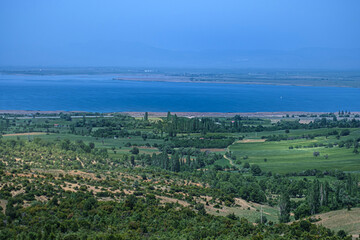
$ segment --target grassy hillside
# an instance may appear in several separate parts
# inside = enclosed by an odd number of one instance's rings
[[[345,209],[330,212],[316,215],[313,217],[320,219],[316,224],[325,226],[326,227],[332,229],[336,231],[341,230],[341,229],[354,236],[359,237],[360,233],[360,208],[354,208],[349,211]]]

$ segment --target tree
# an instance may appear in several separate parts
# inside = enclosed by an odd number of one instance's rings
[[[216,164],[213,166],[213,167],[215,171],[220,171],[224,169],[220,166],[221,165]]]
[[[349,129],[345,129],[340,132],[340,136],[346,136],[350,134],[350,130]]]
[[[201,215],[206,215],[206,211],[204,206],[205,205],[201,203],[198,203],[195,205],[195,209],[199,211],[197,212]]]
[[[13,205],[13,202],[10,200],[7,204],[5,212],[5,215],[9,217],[12,220],[16,218],[17,214],[17,213]]]
[[[314,157],[320,156],[320,153],[316,151],[314,151],[313,154]]]
[[[172,171],[177,172],[181,171],[180,170],[180,167],[179,156],[180,155],[177,154],[173,155],[172,160]]]
[[[87,212],[88,211],[96,207],[97,205],[97,200],[93,197],[89,197],[89,198],[85,200],[84,204],[84,208]]]
[[[137,198],[133,195],[127,195],[126,200],[125,198],[124,206],[130,209],[133,209],[137,201]]]
[[[131,153],[136,155],[139,154],[139,149],[137,147],[133,147],[130,151]]]
[[[308,191],[307,197],[309,206],[310,208],[310,212],[312,215],[318,212],[320,205],[320,185],[318,180],[315,180],[311,187]]]
[[[254,164],[252,165],[251,166],[251,171],[254,176],[258,176],[260,175],[262,171],[259,166],[260,165]]]
[[[134,166],[135,166],[135,158],[136,157],[132,156],[130,158],[131,165]]]
[[[294,216],[296,220],[301,219],[299,218],[304,218],[310,215],[310,209],[307,203],[305,202],[301,204],[299,204],[301,205],[297,207],[294,211]]]
[[[337,236],[341,238],[342,239],[346,237],[346,232],[344,230],[340,230],[337,232]]]
[[[280,223],[286,223],[290,221],[290,197],[288,192],[284,190],[280,196],[279,203],[279,219]]]
[[[144,116],[144,120],[147,121],[148,121],[148,112],[145,112]]]
[[[244,164],[243,168],[248,168],[246,169],[250,168],[250,164],[247,162],[245,163]]]

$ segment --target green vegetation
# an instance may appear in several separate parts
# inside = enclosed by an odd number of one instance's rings
[[[337,169],[343,171],[360,171],[360,157],[357,153],[358,145],[358,141],[360,138],[360,130],[356,129],[352,129],[351,133],[346,136],[337,135],[313,137],[307,137],[307,134],[314,134],[313,130],[294,130],[287,136],[286,140],[259,142],[239,142],[230,146],[229,149],[237,158],[241,159],[245,157],[247,162],[260,165],[261,169],[275,173],[283,173],[304,171],[310,169],[328,170]],[[325,135],[329,132],[327,128],[321,131]],[[349,129],[338,129],[334,131],[340,132]]]
[[[317,214],[330,214],[334,211],[350,211],[360,206],[360,191],[359,186],[360,156],[358,152],[360,137],[360,121],[354,118],[336,119],[339,114],[327,114],[308,123],[286,119],[273,123],[266,119],[236,116],[232,118],[183,118],[169,113],[165,118],[151,118],[147,112],[142,119],[118,114],[109,115],[93,114],[63,114],[51,116],[38,114],[33,116],[5,115],[0,118],[0,233],[0,239],[179,239],[339,239],[346,238],[347,233],[358,234],[360,229],[346,227],[342,229],[328,225],[332,230],[314,225]],[[284,223],[296,221],[289,225]]]

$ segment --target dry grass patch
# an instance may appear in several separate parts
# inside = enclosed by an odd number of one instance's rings
[[[186,207],[190,205],[190,204],[185,201],[173,198],[162,196],[157,196],[155,197],[159,199],[161,203],[178,203],[183,206]]]
[[[26,133],[18,133],[10,134],[6,134],[2,135],[5,137],[8,136],[20,136],[35,135],[44,135],[47,133],[43,132],[30,132]]]
[[[222,152],[227,150],[224,148],[204,148],[199,150],[202,152],[207,152],[205,151],[216,152]]]
[[[7,202],[7,200],[0,200],[0,206],[4,209],[2,211],[4,215],[5,213]]]
[[[43,202],[47,202],[49,200],[46,196],[42,195],[43,196],[35,196],[35,199],[38,201]]]
[[[355,235],[359,236],[360,232],[360,208],[353,208],[353,209],[349,211],[346,209],[339,210],[326,213],[320,214],[313,216],[316,218],[320,218],[321,220],[315,223],[321,225],[336,231],[343,230],[348,234]]]
[[[242,139],[244,140],[240,140],[235,143],[255,143],[264,142],[267,140],[265,139]]]

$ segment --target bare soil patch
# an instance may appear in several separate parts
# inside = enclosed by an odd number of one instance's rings
[[[13,197],[19,194],[25,193],[25,190],[23,189],[22,189],[15,191],[11,191],[11,193],[12,197]]]
[[[141,149],[145,149],[154,150],[158,150],[158,148],[154,147],[153,147],[140,146],[137,148]]]
[[[183,206],[186,206],[184,207],[191,205],[185,201],[173,198],[171,198],[163,196],[156,196],[160,201],[162,203],[178,203]]]
[[[35,196],[35,199],[38,201],[43,202],[47,202],[48,200],[49,199],[45,196],[43,195],[41,196]]]
[[[4,209],[2,211],[4,215],[5,213],[7,202],[7,200],[0,200],[0,206]]]
[[[314,120],[308,119],[302,119],[298,122],[304,124],[308,124]]]
[[[205,151],[215,152],[219,152],[226,151],[226,149],[224,148],[204,148],[199,150],[202,152],[207,152]]]
[[[264,142],[267,140],[265,139],[242,139],[244,140],[240,140],[235,143],[253,143]]]
[[[47,133],[43,132],[30,132],[26,133],[21,133],[7,134],[2,135],[4,136],[19,136],[34,135],[44,135]]]
[[[256,211],[256,210],[253,206],[252,207],[250,203],[243,199],[239,198],[235,198],[235,202],[238,206],[239,205],[245,209],[246,207],[246,209],[249,208],[252,210]]]

